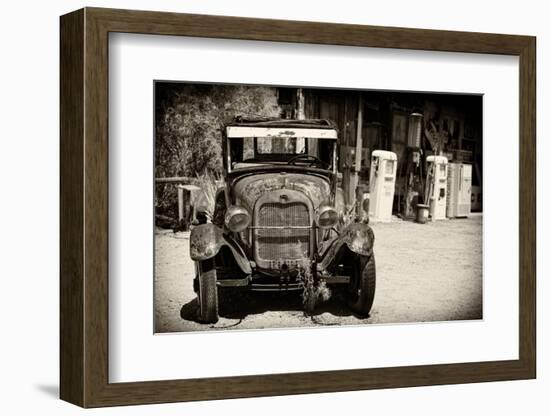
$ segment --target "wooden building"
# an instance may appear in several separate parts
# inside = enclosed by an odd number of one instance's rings
[[[473,165],[472,185],[478,188],[476,195],[481,195],[483,159],[482,154],[482,97],[473,95],[413,93],[350,90],[278,88],[278,98],[283,118],[317,118],[330,119],[338,126],[340,138],[340,171],[350,170],[358,173],[359,183],[368,186],[370,155],[373,150],[389,150],[395,152],[398,158],[398,166],[396,188],[397,202],[403,195],[410,149],[417,147],[420,155],[420,174],[425,171],[425,157],[432,154],[443,154],[451,161],[459,161]],[[415,144],[414,117],[420,121],[419,141]],[[360,143],[361,158],[356,157],[358,139]],[[481,200],[473,201],[473,207],[480,206]],[[357,161],[360,161],[360,167],[356,169]]]

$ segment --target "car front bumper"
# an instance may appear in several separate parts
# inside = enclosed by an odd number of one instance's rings
[[[282,291],[303,290],[303,282],[296,280],[292,281],[281,279],[277,282],[275,278],[265,281],[265,279],[254,278],[254,275],[239,279],[221,279],[217,281],[217,287],[240,288],[255,291]],[[320,276],[320,280],[325,282],[328,285],[349,284],[350,280],[350,276],[332,275],[328,275],[326,276]]]

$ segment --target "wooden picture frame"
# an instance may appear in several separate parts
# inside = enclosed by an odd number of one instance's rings
[[[535,64],[536,42],[535,37],[306,22],[91,8],[85,8],[60,17],[60,57],[61,71],[60,112],[61,158],[60,177],[60,395],[63,400],[85,407],[89,407],[344,391],[536,378],[536,290],[536,221]],[[520,168],[519,195],[519,359],[515,360],[348,370],[126,383],[109,383],[108,374],[108,68],[108,35],[114,32],[321,44],[511,55],[519,57],[520,74],[519,109],[520,130],[519,153]]]

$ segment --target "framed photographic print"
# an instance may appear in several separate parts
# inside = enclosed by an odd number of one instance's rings
[[[535,291],[535,159],[535,37],[89,8],[61,16],[61,399],[86,407],[311,393],[535,378],[536,372]]]

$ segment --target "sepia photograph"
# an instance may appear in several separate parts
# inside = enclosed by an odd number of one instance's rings
[[[222,84],[170,81],[154,81],[154,185],[154,333],[327,327],[332,326],[483,320],[482,232],[483,228],[483,96],[475,94],[344,89],[297,86]]]

